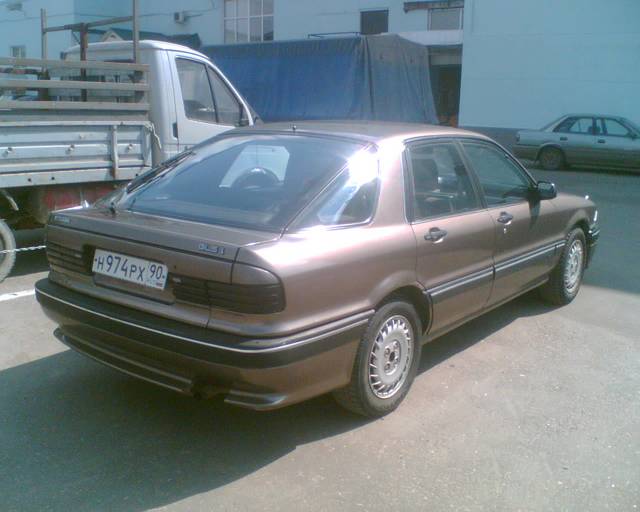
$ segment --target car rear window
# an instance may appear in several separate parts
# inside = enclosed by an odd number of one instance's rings
[[[174,167],[134,189],[124,200],[123,206],[131,211],[214,224],[281,232],[293,219],[337,174],[346,164],[349,158],[365,146],[357,142],[309,135],[283,134],[241,135],[223,136],[194,149],[192,154],[183,159]]]

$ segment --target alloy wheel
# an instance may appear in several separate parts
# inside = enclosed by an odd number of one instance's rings
[[[414,338],[412,325],[408,319],[401,315],[395,315],[388,319],[380,328],[376,336],[369,358],[369,386],[375,396],[382,399],[387,399],[395,395],[402,387],[407,378],[412,363]]]

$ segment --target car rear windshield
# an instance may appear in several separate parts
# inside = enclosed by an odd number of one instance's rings
[[[167,170],[160,168],[146,180],[143,176],[139,186],[134,182],[122,206],[130,211],[213,224],[281,232],[295,217],[337,174],[346,164],[348,159],[364,147],[362,143],[326,137],[291,134],[225,135],[198,147]]]

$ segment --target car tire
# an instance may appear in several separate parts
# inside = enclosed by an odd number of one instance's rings
[[[543,299],[555,305],[565,305],[571,302],[576,296],[580,288],[587,259],[587,252],[586,241],[584,233],[581,228],[574,228],[568,235],[559,261],[552,271],[548,281],[539,290]]]
[[[399,300],[394,300],[386,303],[380,307],[370,321],[359,345],[355,360],[349,385],[333,393],[335,400],[343,407],[357,414],[373,418],[383,416],[395,410],[405,397],[415,377],[420,362],[421,346],[421,323],[414,307],[409,303]]]
[[[548,148],[543,148],[539,155],[538,159],[543,169],[551,171],[563,169],[566,165],[566,160],[563,151],[557,148],[553,147],[546,147]]]
[[[14,235],[12,231],[4,221],[0,219],[0,251],[7,250],[11,250],[16,248],[16,243]],[[14,252],[8,253],[0,254],[0,282],[2,282],[11,272],[15,263],[16,257],[16,253]]]

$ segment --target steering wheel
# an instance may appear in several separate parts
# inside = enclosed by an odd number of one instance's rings
[[[232,183],[231,187],[235,189],[251,189],[264,188],[277,185],[281,182],[280,181],[274,172],[264,167],[252,167],[243,171]]]

